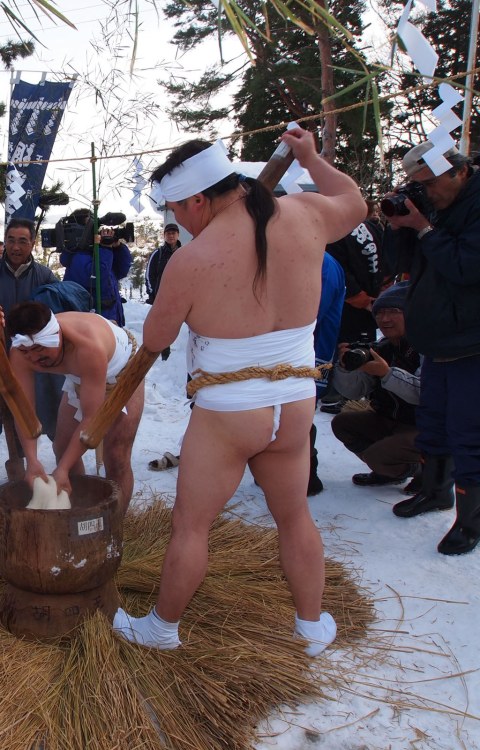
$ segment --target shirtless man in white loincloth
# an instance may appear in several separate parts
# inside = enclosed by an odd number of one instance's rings
[[[177,220],[195,239],[177,251],[167,266],[155,301],[144,325],[144,344],[151,350],[160,352],[174,341],[184,321],[190,328],[189,354],[192,360],[191,372],[198,367],[209,372],[230,372],[254,365],[270,368],[279,364],[314,367],[313,332],[321,290],[321,271],[325,245],[342,238],[363,220],[367,208],[354,181],[334,168],[316,153],[313,135],[297,127],[282,136],[303,167],[308,169],[320,193],[297,193],[277,199],[257,180],[241,180],[219,144],[192,141],[176,149],[162,166],[154,172],[152,198],[172,209]],[[119,609],[113,626],[124,638],[167,650],[179,646],[178,628],[180,617],[205,576],[208,559],[208,535],[211,524],[238,487],[247,463],[261,488],[278,529],[281,563],[290,587],[296,609],[295,632],[309,640],[308,653],[316,655],[335,639],[336,627],[332,616],[320,610],[324,585],[324,556],[321,538],[309,512],[306,495],[309,472],[309,434],[315,406],[314,378],[290,378],[272,383],[267,377],[200,388],[182,445],[171,538],[164,561],[157,604],[147,617],[134,618]]]
[[[29,399],[35,406],[34,372],[51,372],[65,374],[64,394],[59,409],[55,439],[53,446],[58,465],[53,473],[58,493],[64,490],[71,494],[69,474],[84,474],[82,456],[86,449],[79,438],[105,399],[107,384],[113,385],[132,353],[132,344],[125,330],[99,315],[83,312],[67,312],[54,315],[46,305],[36,302],[25,302],[12,308],[6,320],[7,332],[12,338],[10,357],[12,368]],[[120,487],[122,508],[125,513],[133,491],[133,475],[131,467],[131,451],[143,409],[144,387],[142,382],[104,438],[103,454],[106,476]],[[26,478],[32,487],[34,479],[38,476],[47,481],[45,469],[37,457],[37,441],[26,437],[18,430],[27,463]]]

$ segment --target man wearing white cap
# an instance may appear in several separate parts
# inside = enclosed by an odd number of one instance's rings
[[[418,446],[424,456],[423,489],[413,497],[395,505],[392,511],[399,517],[407,518],[433,511],[453,508],[456,500],[457,517],[452,527],[438,545],[438,551],[447,555],[462,554],[474,549],[480,539],[480,402],[477,396],[480,372],[480,170],[454,148],[444,154],[451,168],[437,176],[427,163],[434,144],[426,142],[412,148],[404,157],[403,168],[408,178],[423,188],[427,201],[420,211],[407,197],[404,202],[405,213],[396,211],[389,219],[393,229],[406,228],[413,230],[414,257],[410,274],[411,284],[405,312],[406,333],[409,341],[425,357],[422,371],[420,404],[417,410]]]
[[[157,605],[145,618],[133,618],[119,609],[113,627],[125,638],[162,649],[177,648],[179,620],[206,573],[208,561],[208,535],[211,524],[237,489],[247,464],[263,491],[279,531],[280,559],[297,608],[295,631],[308,641],[308,654],[317,655],[335,638],[336,628],[333,618],[321,608],[324,579],[324,562],[321,538],[308,509],[306,497],[309,468],[309,436],[315,405],[313,333],[320,299],[322,262],[325,245],[344,236],[363,220],[367,209],[356,184],[317,155],[313,135],[297,127],[281,137],[313,178],[320,193],[298,193],[277,199],[258,180],[240,179],[220,142],[191,141],[176,149],[152,177],[154,183],[153,198],[174,212],[175,218],[195,239],[175,252],[165,270],[154,305],[144,324],[144,345],[158,352],[174,341],[183,322],[191,329],[188,350],[193,389],[205,382],[198,370],[206,371],[211,384],[199,388],[182,446],[171,539],[165,556]]]

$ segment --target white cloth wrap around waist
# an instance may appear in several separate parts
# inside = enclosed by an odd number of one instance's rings
[[[116,377],[126,365],[132,352],[132,344],[125,330],[113,323],[109,320],[99,316],[109,324],[114,335],[116,344],[114,352],[107,365],[106,384],[116,384]],[[77,409],[75,414],[75,418],[78,422],[82,420],[82,413],[80,405],[80,400],[76,391],[75,386],[81,384],[81,378],[67,373],[62,390],[67,393],[68,403]],[[126,406],[122,411],[126,412]]]
[[[313,340],[315,321],[307,326],[271,332],[253,337],[237,339],[221,339],[201,336],[190,330],[187,352],[187,366],[190,376],[197,368],[209,373],[234,372],[247,367],[259,367],[272,368],[280,364],[288,364],[294,367],[315,367],[315,358]],[[272,381],[267,377],[244,380],[202,387],[195,395],[195,402],[198,406],[215,411],[240,411],[287,403],[316,396],[314,378],[299,378],[291,376],[283,380]]]

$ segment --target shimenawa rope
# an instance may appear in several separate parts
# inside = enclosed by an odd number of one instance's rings
[[[273,368],[255,367],[247,367],[234,372],[218,373],[209,373],[199,369],[195,370],[192,374],[192,376],[198,375],[187,384],[187,393],[190,398],[202,387],[238,381],[242,381],[254,378],[267,378],[273,381],[285,379],[289,377],[306,378],[312,378],[317,379],[325,377],[327,371],[333,367],[332,363],[325,363],[315,368],[307,367],[296,367],[286,364],[279,364]]]

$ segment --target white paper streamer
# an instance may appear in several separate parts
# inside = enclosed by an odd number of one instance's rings
[[[451,165],[443,155],[456,144],[450,133],[462,124],[461,119],[452,111],[453,107],[463,100],[462,95],[449,84],[443,83],[438,86],[438,93],[443,102],[430,113],[439,121],[439,126],[430,132],[427,137],[433,145],[432,149],[424,154],[423,159],[435,175],[439,176],[451,168]],[[413,7],[413,0],[408,0],[398,24],[397,32],[414,64],[422,76],[432,78],[438,61],[438,55],[432,46],[417,27],[408,20]],[[420,0],[424,6],[434,13],[437,9],[436,0]]]
[[[133,196],[129,202],[135,210],[139,213],[144,210],[144,205],[141,200],[141,195],[144,188],[147,184],[147,180],[143,176],[143,167],[142,163],[138,157],[134,157],[133,164],[135,171],[133,179],[134,187],[132,188]]]

